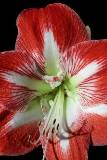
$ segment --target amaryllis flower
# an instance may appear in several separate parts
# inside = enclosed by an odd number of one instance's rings
[[[18,32],[15,51],[2,52],[0,55],[0,129],[0,155],[19,155],[24,154],[41,144],[42,144],[44,155],[43,159],[52,160],[85,160],[88,158],[87,153],[90,142],[94,145],[107,145],[107,126],[106,128],[107,121],[106,116],[107,118],[107,40],[94,41],[89,39],[89,35],[85,26],[77,14],[73,10],[62,4],[52,4],[43,9],[32,9],[24,10],[19,16],[17,20]]]

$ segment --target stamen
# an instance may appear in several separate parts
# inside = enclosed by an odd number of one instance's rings
[[[48,131],[48,130],[50,126],[48,124],[51,118],[52,113],[54,108],[54,105],[51,103],[52,104],[51,107],[50,111],[47,118],[43,129],[43,133]],[[48,126],[49,126],[49,127],[48,128]]]
[[[45,134],[54,128],[54,134],[56,135],[59,131],[59,127],[63,126],[62,125],[63,111],[64,95],[64,93],[61,88],[60,88],[56,95],[55,99],[54,100],[53,102],[51,99],[50,104],[51,108],[46,119],[44,127],[42,131],[43,136]]]
[[[38,139],[32,142],[31,137],[28,138],[30,138],[29,141],[30,144],[37,146],[41,140],[41,135]]]
[[[47,147],[49,139],[50,139],[53,128],[49,130],[48,135],[46,139],[46,141],[44,149],[44,154],[42,160],[45,160]]]
[[[59,89],[54,99],[55,100],[49,100],[50,110],[47,116],[45,114],[45,118],[47,119],[44,119],[45,123],[44,126],[40,132],[41,136],[45,136],[46,138],[45,146],[44,149],[44,153],[43,160],[45,159],[48,142],[51,137],[52,139],[52,136],[55,136],[59,134],[60,130],[59,130],[62,126],[63,112],[64,96],[64,92],[61,87],[60,89],[59,87]]]

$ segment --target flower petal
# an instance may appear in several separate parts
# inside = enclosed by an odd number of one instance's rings
[[[44,51],[45,63],[46,73],[49,75],[57,75],[58,73],[58,71],[59,73],[61,69],[60,64],[60,54],[59,49],[56,43],[53,35],[52,32],[49,31],[45,33],[44,36]]]
[[[6,124],[8,128],[9,126],[11,131],[12,130],[14,130],[12,129],[17,128],[24,125],[29,124],[36,122],[38,122],[42,120],[43,119],[43,115],[42,110],[40,104],[40,98],[35,98],[37,99],[30,101],[32,102],[29,102],[25,108],[26,108],[26,110],[22,112],[16,112],[15,114],[10,121]],[[5,125],[4,127],[6,127]]]
[[[65,66],[68,66],[67,70],[69,75],[70,77],[71,75],[70,83],[71,81],[71,86],[75,84],[75,88],[79,88],[77,90],[77,94],[79,94],[82,106],[90,106],[98,104],[106,103],[107,101],[107,81],[106,83],[107,75],[107,41],[105,40],[101,40],[99,41],[93,41],[81,42],[81,43],[76,45],[71,48],[70,52],[68,52],[68,62],[67,60]]]
[[[89,107],[84,109],[83,111],[88,114],[96,114],[101,116],[107,118],[107,104],[99,104],[95,106],[91,106]]]
[[[46,32],[50,31],[53,33],[55,41],[57,42],[58,47],[61,51],[62,52],[69,48],[70,47],[74,44],[85,40],[88,40],[88,35],[86,29],[79,16],[71,9],[65,5],[63,4],[59,4],[55,3],[57,4],[51,4],[47,6],[47,7],[43,9],[44,8],[37,10],[39,9],[32,9],[24,10],[19,16],[17,20],[18,31],[18,35],[16,43],[16,50],[26,51],[29,53],[36,53],[34,54],[40,53],[42,54],[45,47],[44,44],[44,37]]]
[[[67,131],[67,129],[72,132],[78,131],[82,126],[84,122],[85,119],[84,114],[82,110],[78,99],[77,98],[73,99],[72,97],[66,97],[65,101],[64,112],[63,126],[66,131]]]
[[[13,130],[1,137],[0,135],[0,155],[22,155],[28,152],[29,152],[35,148],[33,147],[38,147],[36,146],[40,144],[39,143],[37,144],[32,142],[36,142],[36,140],[37,140],[39,136],[39,132],[38,128],[37,123],[33,123],[29,125],[25,125]],[[10,120],[11,116],[13,116],[10,112],[6,110],[2,110],[0,113],[0,128],[2,127]]]
[[[4,52],[0,54],[0,96],[0,103],[2,103],[5,107],[6,108],[10,110],[15,110],[23,108],[31,99],[35,97],[39,94],[45,93],[51,90],[51,88],[43,79],[42,81],[42,77],[41,73],[39,76],[39,70],[36,65],[36,61],[33,55],[27,55],[22,53],[18,53],[14,51],[9,51],[11,52]]]
[[[89,26],[87,24],[86,28],[88,35],[88,36],[91,41],[91,30]]]
[[[57,138],[52,141],[49,142],[47,146],[46,153],[44,153],[46,156],[47,160],[53,160],[57,159],[62,160],[68,159],[67,160],[71,159],[78,160],[87,160],[88,158],[87,152],[89,147],[90,139],[90,135],[89,131],[88,133],[83,132],[83,134],[75,136],[73,136],[70,138],[66,139],[62,139],[58,140]],[[43,140],[42,144],[43,146],[44,151],[45,149],[45,144],[45,140]]]
[[[89,123],[92,127],[91,137],[93,145],[97,146],[106,145],[107,145],[107,118],[100,116],[96,114],[90,114],[92,115],[88,116],[88,119]]]

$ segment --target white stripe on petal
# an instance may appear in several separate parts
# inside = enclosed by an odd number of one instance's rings
[[[90,63],[82,69],[74,76],[77,80],[78,84],[79,84],[84,81],[84,80],[97,73],[99,70],[101,66],[96,62],[95,61]]]
[[[3,73],[2,74],[2,78],[3,78],[7,81],[11,83],[13,83],[19,86],[28,87],[30,89],[34,89],[35,84],[35,80],[23,75],[21,75],[15,72],[9,71],[11,72]]]
[[[82,111],[81,106],[79,102],[79,100],[74,100],[70,97],[67,97],[66,102],[66,119],[68,127],[72,128],[71,127],[71,126],[78,122],[80,117],[81,117]]]
[[[104,117],[107,117],[107,104],[100,104],[96,106],[92,106],[86,109],[84,109],[85,114],[86,113],[97,114]]]
[[[46,64],[45,65],[47,74],[50,75],[57,75],[57,74],[59,71],[59,57],[60,59],[59,55],[60,55],[58,46],[55,40],[52,32],[51,31],[47,31],[46,33],[45,31],[44,38],[44,55]]]
[[[13,83],[18,86],[25,87],[26,87],[31,90],[35,90],[41,93],[46,93],[52,90],[51,86],[45,82],[41,80],[39,80],[32,78],[27,77],[29,76],[22,75],[12,71],[5,73],[1,73],[2,78],[9,82],[9,83]]]
[[[13,118],[9,123],[9,124],[12,128],[16,128],[22,126],[22,125],[32,123],[32,122],[41,120],[43,118],[43,114],[41,109],[40,104],[38,99],[31,101],[28,105],[27,107],[29,108],[24,112],[17,112]]]
[[[64,152],[68,151],[69,143],[69,139],[61,139],[60,141],[60,145],[63,152]]]

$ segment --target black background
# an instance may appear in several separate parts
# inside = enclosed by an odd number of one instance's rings
[[[92,39],[106,39],[107,37],[107,14],[106,1],[104,0],[97,1],[93,0],[58,0],[60,1],[56,0],[0,0],[0,51],[3,51],[10,50],[14,49],[15,41],[17,33],[16,22],[16,18],[17,16],[20,12],[21,11],[26,8],[37,7],[35,8],[43,7],[48,4],[50,3],[59,2],[64,3],[73,8],[80,16],[86,25],[88,25],[91,27],[92,35]],[[94,147],[90,146],[89,155],[89,160],[107,160],[107,148],[106,146],[102,147]],[[26,155],[17,157],[0,157],[0,160],[41,160],[42,158],[42,150],[40,146],[38,149],[36,149],[32,152]]]

